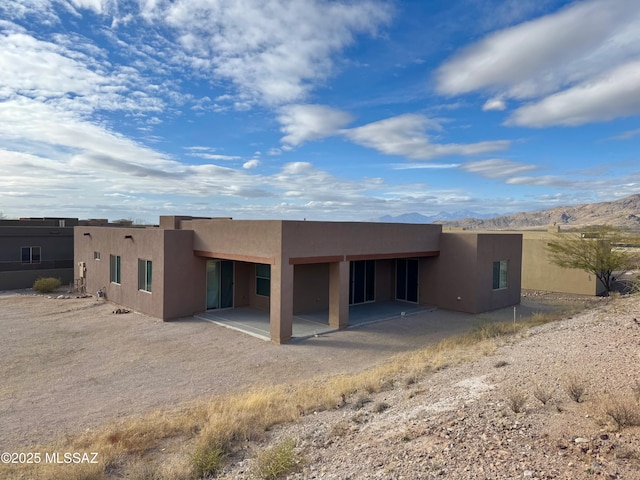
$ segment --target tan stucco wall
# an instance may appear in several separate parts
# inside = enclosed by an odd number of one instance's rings
[[[389,301],[395,299],[395,260],[376,260],[375,279],[375,301]]]
[[[375,255],[401,253],[411,253],[429,251],[437,251],[441,225],[387,224],[381,223],[288,221],[282,224],[283,241],[282,246],[284,258],[333,256],[337,254],[346,255]]]
[[[462,232],[447,233],[442,234],[440,245],[440,256],[433,260],[434,268],[421,270],[426,275],[427,287],[421,290],[425,298],[421,302],[432,304],[445,309],[470,313],[478,313],[518,304],[520,300],[521,280],[520,272],[522,253],[522,236],[518,234],[497,234]],[[508,288],[494,291],[492,287],[493,271],[493,261],[508,260]]]
[[[215,258],[220,258],[261,263],[273,263],[279,258],[281,250],[281,241],[282,221],[255,221],[233,220],[189,220],[181,222],[182,229],[193,229],[194,233],[193,248],[196,252],[206,252]]]
[[[86,291],[95,295],[99,288],[106,287],[106,300],[160,318],[169,319],[204,311],[204,291],[201,285],[204,280],[205,270],[201,259],[194,258],[191,248],[192,231],[174,231],[151,228],[75,227],[75,258],[76,270],[78,262],[85,262],[87,273]],[[138,259],[152,260],[152,293],[138,290]],[[121,255],[121,283],[117,284],[110,282],[110,255]],[[94,260],[94,251],[100,252],[101,260]],[[168,265],[165,265],[165,252],[167,252]],[[131,234],[131,239],[124,237]]]
[[[293,296],[294,300],[293,309],[293,314],[299,314],[316,312],[329,310],[329,264],[327,263],[318,264],[294,265],[294,289]]]
[[[523,241],[522,288],[526,289],[551,291],[576,294],[595,295],[603,293],[604,288],[594,275],[577,269],[569,269],[556,266],[549,259],[549,255],[546,247],[548,242],[558,235],[579,235],[571,233],[523,232]]]

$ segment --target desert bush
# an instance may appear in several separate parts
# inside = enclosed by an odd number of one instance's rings
[[[606,416],[612,420],[618,429],[634,426],[640,426],[640,406],[637,401],[629,395],[623,395],[614,397],[610,396],[602,400],[603,404],[603,410]]]
[[[544,387],[540,385],[536,385],[533,390],[532,395],[544,405],[546,405],[552,397],[552,393],[551,390]]]
[[[583,399],[583,397],[586,392],[586,383],[585,379],[578,375],[573,374],[567,377],[565,381],[565,389],[570,398],[575,402],[580,403]]]
[[[194,476],[198,478],[214,475],[220,470],[226,457],[226,451],[218,445],[214,444],[206,444],[198,447],[192,456],[192,468]]]
[[[527,398],[525,393],[518,389],[514,388],[507,393],[507,404],[511,410],[515,413],[520,413],[524,411],[524,407],[526,403]]]
[[[510,364],[508,362],[504,360],[499,360],[501,361],[497,361],[494,365],[494,368],[501,368],[506,366]]]
[[[295,440],[288,438],[275,446],[267,449],[260,453],[254,462],[253,474],[259,478],[267,480],[276,479],[284,475],[297,471],[300,467],[303,460],[302,456],[295,451]]]
[[[61,285],[61,280],[57,278],[47,277],[40,277],[34,282],[33,286],[33,290],[39,293],[50,293],[58,289]]]

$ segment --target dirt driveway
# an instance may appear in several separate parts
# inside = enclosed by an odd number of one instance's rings
[[[51,441],[61,435],[97,426],[111,419],[221,393],[265,384],[292,383],[322,375],[357,372],[383,361],[396,353],[415,349],[448,335],[469,329],[477,319],[473,316],[442,311],[429,312],[312,338],[280,346],[206,322],[193,319],[166,322],[136,313],[113,315],[114,305],[95,302],[93,298],[56,299],[30,295],[0,295],[0,451],[11,451],[17,448]],[[518,314],[524,316],[544,308],[543,304],[523,302]],[[484,317],[512,319],[511,307]]]

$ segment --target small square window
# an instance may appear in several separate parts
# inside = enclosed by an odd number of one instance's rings
[[[94,251],[94,260],[100,260],[101,256],[100,257],[100,252],[96,251]]]

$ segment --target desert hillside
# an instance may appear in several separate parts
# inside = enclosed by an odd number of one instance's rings
[[[470,218],[451,221],[434,221],[449,227],[472,229],[505,230],[514,230],[544,228],[549,225],[556,224],[566,228],[580,228],[585,226],[606,224],[622,228],[627,228],[640,231],[640,193],[616,201],[561,207],[531,212],[525,212],[486,219]]]

